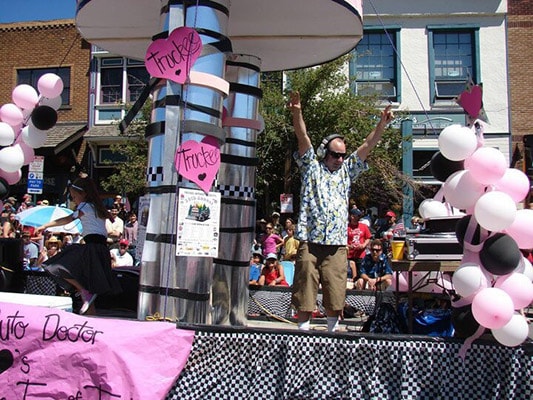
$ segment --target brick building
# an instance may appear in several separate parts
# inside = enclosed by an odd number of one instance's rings
[[[58,110],[58,123],[48,131],[47,143],[34,151],[36,155],[44,156],[43,195],[36,195],[35,200],[46,198],[53,202],[64,200],[63,195],[71,168],[82,158],[85,151],[83,137],[88,128],[88,96],[91,49],[90,45],[81,37],[72,19],[65,20],[42,21],[0,24],[0,46],[2,53],[0,60],[0,104],[12,103],[11,92],[18,84],[27,83],[37,89],[37,80],[43,73],[54,72],[61,76],[65,86],[62,96],[62,105]],[[26,192],[28,166],[23,166],[22,171],[22,179],[10,188],[10,194],[19,197]]]
[[[510,81],[511,116],[512,132],[512,143],[515,154],[514,160],[517,167],[522,168],[530,177],[530,181],[533,177],[533,169],[531,149],[533,148],[533,123],[530,115],[531,109],[529,102],[533,86],[533,2],[529,0],[508,0],[508,57]],[[525,164],[520,157],[524,155],[524,141],[527,147]]]

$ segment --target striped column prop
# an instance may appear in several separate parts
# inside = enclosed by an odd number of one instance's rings
[[[225,102],[226,114],[223,123],[227,136],[225,145],[221,149],[221,166],[219,171],[218,188],[222,195],[219,256],[215,261],[215,268],[213,282],[213,324],[245,325],[247,318],[249,269],[250,250],[254,237],[256,200],[254,195],[255,191],[255,172],[257,163],[256,146],[256,138],[262,126],[258,118],[258,109],[261,96],[260,84],[260,60],[252,55],[234,55],[229,56],[226,65],[226,78],[230,83],[230,93]]]
[[[163,9],[165,23],[164,30],[157,39],[180,26],[193,27],[199,34],[202,41],[202,52],[192,67],[186,82],[182,85],[169,81],[154,94],[152,122],[147,128],[146,136],[149,141],[148,188],[151,200],[148,227],[141,267],[141,279],[138,318],[143,319],[156,313],[166,319],[205,324],[209,322],[210,296],[213,268],[212,258],[176,256],[177,195],[180,188],[197,189],[197,185],[179,176],[174,166],[175,153],[180,144],[189,140],[200,141],[207,136],[214,136],[221,145],[225,140],[225,133],[222,127],[222,112],[223,102],[229,91],[229,85],[224,79],[226,52],[231,51],[231,44],[226,34],[229,12],[227,0],[192,2],[171,1]]]

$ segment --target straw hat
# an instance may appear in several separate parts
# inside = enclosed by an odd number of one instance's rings
[[[46,240],[45,243],[45,247],[49,248],[48,247],[49,244],[56,244],[58,248],[60,248],[62,244],[62,243],[57,237],[53,236]]]

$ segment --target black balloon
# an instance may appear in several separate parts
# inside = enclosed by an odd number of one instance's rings
[[[56,124],[58,116],[56,111],[52,107],[41,105],[36,107],[33,111],[31,115],[31,119],[32,123],[37,129],[42,130],[47,130],[51,128]]]
[[[457,239],[460,245],[463,246],[464,238],[465,240],[466,231],[471,219],[471,215],[466,215],[459,220],[456,225],[455,231]],[[480,225],[476,223],[476,228],[470,243],[476,245],[480,243]]]
[[[471,305],[467,305],[462,307],[452,309],[452,313],[451,318],[454,329],[454,337],[461,338],[467,338],[471,336],[476,332],[480,325],[477,322],[474,317],[471,310]]]
[[[5,199],[7,196],[8,198],[10,186],[9,185],[5,179],[0,177],[0,197],[1,199]]]
[[[479,254],[481,263],[487,271],[495,275],[505,275],[510,273],[515,269],[522,258],[522,255],[515,241],[509,235],[502,233],[497,233],[485,240],[482,249]]]
[[[445,182],[449,176],[456,172],[464,169],[464,161],[454,161],[450,160],[443,156],[441,152],[437,151],[433,156],[430,162],[430,169],[433,176],[438,180],[442,182]]]

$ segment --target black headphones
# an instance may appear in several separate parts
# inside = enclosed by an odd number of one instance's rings
[[[337,134],[332,134],[324,138],[317,149],[316,154],[318,159],[321,160],[325,158],[327,154],[328,148],[329,143],[333,140],[339,138],[343,140],[344,140],[344,136]]]

